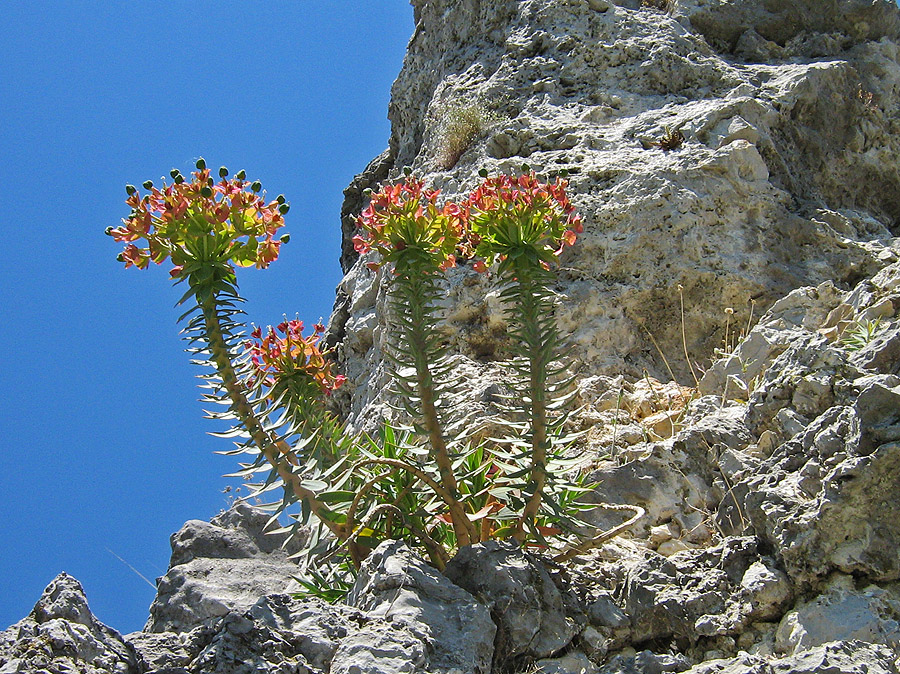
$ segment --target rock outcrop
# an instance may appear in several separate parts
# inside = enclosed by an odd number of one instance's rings
[[[0,671],[5,674],[33,672],[95,674],[139,674],[136,652],[119,633],[98,621],[90,611],[83,589],[78,580],[62,573],[49,584],[29,615],[0,634]]]
[[[349,381],[341,401],[352,422],[369,429],[386,410],[387,390],[382,356],[392,323],[384,302],[383,275],[370,272],[351,250],[352,218],[365,204],[360,190],[397,177],[406,165],[450,198],[462,196],[477,183],[477,170],[517,172],[524,161],[544,176],[568,169],[572,199],[585,219],[585,233],[563,257],[559,281],[559,327],[570,339],[584,375],[625,375],[634,381],[645,369],[657,378],[669,378],[662,353],[681,382],[693,382],[685,350],[693,362],[709,363],[729,330],[753,320],[791,290],[828,281],[845,290],[898,257],[892,239],[900,227],[900,65],[898,9],[892,1],[819,3],[691,1],[525,0],[414,0],[416,27],[402,70],[392,89],[390,148],[349,186],[343,216],[345,278],[340,285],[330,331]],[[473,401],[489,397],[491,384],[502,378],[506,323],[492,281],[464,267],[449,274],[444,327]],[[475,105],[487,109],[482,133],[449,169],[441,161],[447,118]],[[680,131],[685,141],[668,151],[658,146],[667,129]]]

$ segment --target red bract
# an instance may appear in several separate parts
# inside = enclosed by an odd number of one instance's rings
[[[150,260],[159,264],[170,258],[175,266],[170,274],[177,279],[194,265],[214,263],[265,268],[278,257],[281,241],[275,239],[276,233],[284,224],[283,213],[288,210],[282,198],[267,203],[255,183],[256,191],[251,191],[249,182],[239,178],[213,180],[207,168],[193,172],[189,182],[176,173],[176,182],[158,188],[146,183],[149,192],[142,196],[137,189],[130,187],[126,203],[133,209],[120,227],[109,229],[108,233],[117,241],[129,243],[119,258],[129,267],[146,268]],[[146,247],[140,248],[132,242],[146,241]]]
[[[369,263],[370,268],[376,269],[384,262],[396,262],[404,256],[423,254],[431,260],[435,268],[446,269],[455,265],[457,248],[463,239],[466,226],[467,210],[458,204],[448,203],[441,207],[437,206],[438,191],[425,189],[421,180],[411,177],[399,184],[386,186],[372,196],[369,204],[356,221],[362,232],[353,239],[356,252],[364,253],[374,249],[380,254],[381,261]]]
[[[541,183],[532,171],[517,177],[502,175],[486,179],[470,196],[468,202],[471,247],[488,265],[476,264],[476,270],[481,271],[498,259],[502,264],[514,255],[532,257],[546,267],[554,262],[565,246],[574,244],[578,234],[583,231],[582,222],[566,194],[567,181],[558,177],[554,183]]]
[[[343,375],[334,375],[331,370],[332,365],[318,345],[325,328],[320,324],[314,325],[314,332],[306,337],[302,335],[304,327],[302,321],[291,320],[283,322],[274,328],[270,326],[264,336],[262,329],[258,327],[251,332],[252,341],[247,341],[245,345],[257,374],[267,386],[274,387],[289,380],[312,383],[325,395],[330,395],[347,380]]]

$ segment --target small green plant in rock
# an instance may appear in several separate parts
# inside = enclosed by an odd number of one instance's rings
[[[845,328],[839,342],[843,347],[849,351],[857,351],[863,348],[871,342],[883,331],[884,327],[881,323],[881,319],[877,318],[873,320],[862,318]]]

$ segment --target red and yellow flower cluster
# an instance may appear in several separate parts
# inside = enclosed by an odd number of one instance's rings
[[[363,232],[353,238],[355,249],[362,254],[373,248],[380,253],[382,262],[397,261],[403,251],[412,250],[423,252],[432,260],[437,267],[444,270],[455,265],[456,253],[465,232],[465,212],[458,204],[448,203],[439,209],[436,202],[440,191],[424,189],[422,180],[410,177],[403,183],[387,186],[372,196],[369,205],[358,218],[358,225]],[[376,269],[380,263],[370,263],[370,268]]]
[[[283,322],[274,328],[269,326],[265,334],[258,326],[251,333],[252,341],[248,340],[245,344],[255,370],[267,386],[273,386],[278,382],[285,382],[294,375],[302,374],[304,380],[312,381],[324,395],[330,395],[346,381],[346,376],[333,374],[331,370],[332,362],[326,359],[318,344],[325,329],[320,323],[315,324],[313,334],[303,337],[304,324],[297,319]]]
[[[518,177],[503,175],[487,179],[461,203],[447,202],[441,207],[437,206],[438,191],[424,189],[422,181],[411,177],[399,184],[386,186],[372,196],[369,204],[357,220],[361,233],[354,237],[354,248],[361,253],[374,249],[380,253],[381,261],[369,263],[370,268],[376,269],[384,262],[397,261],[406,250],[414,249],[428,255],[441,270],[455,265],[457,256],[464,258],[481,257],[474,265],[475,270],[483,271],[495,261],[503,262],[518,249],[531,249],[544,267],[556,259],[565,247],[573,245],[583,226],[566,194],[567,181],[559,177],[553,183],[541,183],[531,170]]]
[[[261,184],[246,182],[242,171],[229,180],[224,167],[219,173],[221,180],[214,181],[201,159],[189,182],[176,171],[172,172],[174,183],[157,188],[149,181],[143,185],[149,192],[142,196],[134,186],[128,186],[127,204],[133,209],[121,226],[106,230],[115,240],[128,244],[118,258],[128,267],[146,268],[151,261],[160,264],[170,257],[175,266],[170,273],[174,277],[181,277],[191,263],[215,262],[264,268],[277,259],[282,241],[275,238],[277,232],[284,224],[284,215],[289,207],[282,198],[266,203],[260,194]],[[133,242],[144,240],[147,247],[140,247]]]
[[[583,232],[582,220],[566,195],[567,181],[558,177],[553,183],[541,183],[532,171],[516,177],[504,175],[486,179],[469,197],[469,239],[476,255],[485,261],[476,261],[474,267],[482,272],[496,260],[502,263],[518,251],[531,251],[545,268],[557,259],[565,247],[574,245],[578,234]]]

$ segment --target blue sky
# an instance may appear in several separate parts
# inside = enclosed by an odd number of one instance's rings
[[[142,628],[155,591],[119,558],[151,580],[166,572],[170,537],[187,519],[208,519],[227,506],[223,474],[236,469],[233,459],[212,454],[228,443],[205,435],[217,426],[203,419],[195,373],[179,339],[174,303],[181,294],[167,280],[167,268],[125,271],[114,259],[119,247],[102,232],[126,215],[124,184],[162,178],[174,166],[187,174],[198,156],[261,180],[270,195],[284,193],[292,204],[285,229],[293,235],[277,263],[267,271],[246,270],[240,279],[252,322],[267,324],[297,314],[308,323],[329,315],[340,274],[340,209],[343,187],[387,146],[389,87],[399,71],[413,24],[408,0],[295,0],[283,3],[138,1],[37,0],[4,4],[0,16],[0,178],[6,200],[0,218],[4,264],[0,266],[0,337],[2,344],[0,427],[0,630],[25,616],[53,577],[63,570],[81,580],[95,615],[123,633]]]

